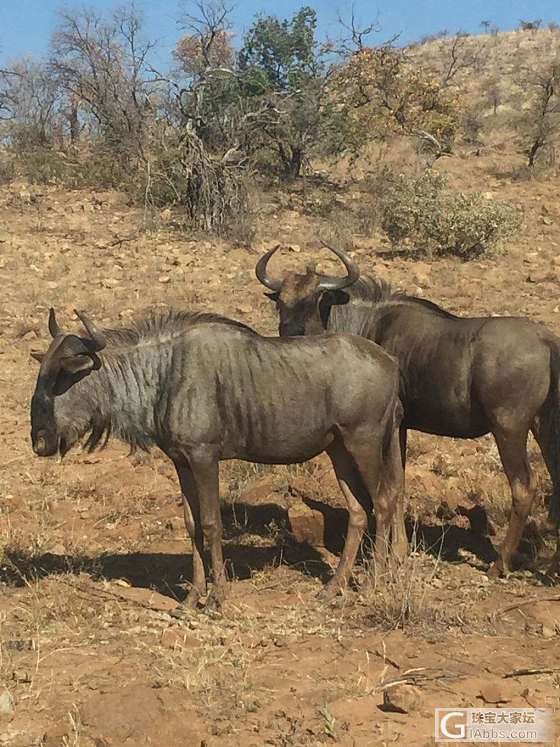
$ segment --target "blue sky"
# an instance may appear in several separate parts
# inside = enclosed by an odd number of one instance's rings
[[[458,2],[451,0],[381,0],[377,3],[366,0],[355,0],[356,17],[365,21],[379,15],[384,39],[398,32],[405,43],[442,30],[480,32],[480,20],[487,19],[503,30],[514,28],[520,19],[540,18],[560,22],[560,4],[551,0],[465,0]],[[56,24],[57,10],[62,7],[80,7],[83,3],[63,2],[52,0],[0,0],[0,63],[21,55],[41,56],[47,50],[49,35]],[[136,5],[144,14],[146,36],[159,40],[161,47],[159,62],[165,62],[179,34],[176,19],[180,14],[181,0],[136,0]],[[257,12],[289,16],[306,2],[268,0],[238,0],[233,15],[235,30],[242,35]],[[341,0],[318,0],[306,3],[317,9],[322,35],[337,36],[337,12],[349,8],[350,4]],[[108,10],[120,4],[118,0],[90,0],[86,5],[101,10]]]

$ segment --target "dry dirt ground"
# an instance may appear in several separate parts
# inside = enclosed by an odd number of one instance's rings
[[[0,189],[0,436],[0,584],[0,745],[200,747],[338,745],[433,744],[433,707],[496,704],[557,707],[560,696],[560,595],[539,573],[519,572],[504,580],[489,580],[485,572],[507,520],[510,500],[495,447],[488,437],[470,443],[412,435],[407,485],[409,522],[419,548],[385,585],[376,584],[364,562],[355,572],[360,585],[333,607],[322,607],[315,597],[336,559],[345,520],[334,480],[323,460],[292,468],[265,469],[233,462],[222,467],[227,560],[232,583],[223,615],[197,613],[178,623],[168,614],[182,594],[191,566],[172,468],[160,454],[130,456],[118,443],[90,456],[74,451],[62,463],[34,458],[29,444],[29,403],[37,372],[29,351],[47,346],[47,307],[54,305],[66,327],[74,324],[72,308],[86,309],[100,324],[124,324],[146,305],[167,304],[226,313],[271,334],[275,329],[273,310],[252,274],[259,250],[279,241],[287,248],[275,266],[301,266],[311,256],[318,230],[340,236],[347,208],[344,197],[336,202],[331,219],[303,216],[301,192],[262,198],[257,238],[250,249],[212,240],[190,240],[173,228],[173,215],[146,216],[117,193],[74,192],[16,184]],[[387,253],[376,238],[350,235],[361,268],[464,314],[527,314],[560,332],[559,268],[560,188],[551,182],[513,183],[494,175],[490,156],[484,167],[474,163],[462,183],[482,188],[524,207],[525,227],[503,255],[464,264],[454,260],[416,260]],[[296,543],[288,528],[287,508],[319,511],[325,523],[326,549]],[[538,544],[548,481],[533,444],[530,454],[539,478],[539,505],[527,535],[526,552],[539,552],[541,569],[554,548]],[[409,714],[382,710],[383,690],[396,678],[406,681]],[[522,668],[549,671],[504,677]],[[463,173],[463,163],[449,159],[449,170]],[[322,254],[324,269],[334,272],[337,267]]]

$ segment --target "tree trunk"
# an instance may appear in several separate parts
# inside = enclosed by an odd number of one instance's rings
[[[533,168],[537,154],[544,145],[544,141],[540,138],[536,138],[529,150],[528,155],[528,167]]]
[[[291,155],[289,159],[286,159],[285,168],[286,176],[291,179],[295,179],[300,176],[304,154],[302,149],[294,147],[291,150]]]

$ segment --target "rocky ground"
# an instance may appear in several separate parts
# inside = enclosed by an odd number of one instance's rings
[[[99,324],[122,325],[147,305],[162,304],[217,311],[245,321],[265,333],[275,333],[274,310],[254,278],[253,268],[261,250],[279,242],[285,247],[273,268],[300,267],[319,256],[326,271],[338,271],[325,252],[318,254],[318,234],[344,242],[364,270],[463,314],[527,314],[560,333],[559,297],[560,190],[556,182],[511,182],[494,174],[491,154],[485,162],[449,159],[445,167],[468,188],[478,187],[524,208],[524,228],[503,254],[469,263],[394,255],[375,237],[365,237],[349,221],[353,196],[345,191],[326,212],[310,209],[326,192],[294,190],[262,197],[256,237],[250,248],[177,232],[171,214],[147,215],[119,194],[13,184],[0,190],[0,390],[3,398],[0,431],[0,582],[0,744],[99,747],[142,745],[203,747],[402,744],[421,747],[433,743],[433,709],[437,706],[513,705],[558,707],[560,692],[560,595],[540,573],[518,573],[507,579],[489,580],[485,572],[507,520],[511,498],[492,439],[463,442],[412,434],[407,483],[409,525],[419,547],[385,584],[376,583],[365,562],[355,570],[359,585],[333,607],[322,606],[315,596],[336,561],[345,520],[335,481],[323,458],[295,468],[265,468],[237,463],[224,464],[221,472],[230,592],[222,615],[195,613],[179,623],[169,615],[191,570],[173,469],[161,455],[132,456],[118,443],[91,455],[73,452],[62,463],[34,458],[29,443],[29,403],[37,371],[29,351],[47,346],[47,308],[53,304],[66,327],[74,325],[73,308],[86,309]],[[548,480],[533,443],[530,454],[539,479],[539,502],[524,549],[538,553],[537,570],[544,568],[554,546],[538,541]],[[308,525],[317,533],[313,546],[301,541]]]

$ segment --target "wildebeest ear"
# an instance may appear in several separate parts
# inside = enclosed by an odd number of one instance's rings
[[[86,371],[94,367],[94,360],[88,355],[77,355],[73,356],[68,356],[61,359],[61,368],[68,373],[77,373]]]
[[[45,358],[46,354],[38,351],[31,351],[30,356],[35,359],[37,362],[42,363],[43,359]]]
[[[271,300],[275,302],[277,302],[279,298],[279,293],[277,292],[267,292],[263,294]]]

